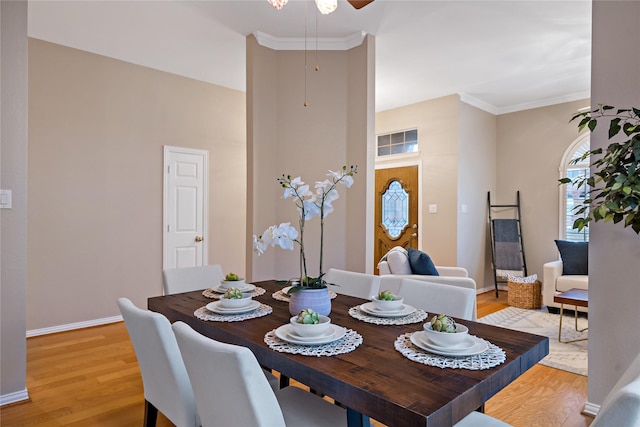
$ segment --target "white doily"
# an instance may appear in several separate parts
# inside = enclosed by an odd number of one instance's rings
[[[218,314],[208,310],[204,307],[199,308],[194,312],[194,316],[200,320],[209,321],[231,322],[240,321],[261,317],[272,313],[272,307],[261,303],[257,309],[248,312],[237,314]]]
[[[428,313],[421,309],[417,309],[412,313],[405,316],[388,318],[378,317],[368,314],[362,311],[358,306],[350,308],[348,312],[351,317],[369,323],[380,325],[402,325],[422,322],[428,317]]]
[[[341,354],[348,353],[356,349],[363,341],[362,335],[353,330],[347,329],[344,337],[336,341],[327,344],[317,345],[300,345],[286,342],[277,337],[274,330],[268,331],[264,338],[264,342],[273,350],[280,352],[310,356],[331,356]]]
[[[224,294],[225,293],[220,293],[211,289],[205,289],[202,293],[202,295],[208,298],[220,299]],[[255,287],[250,293],[251,297],[256,297],[261,295],[265,293],[267,291],[263,288],[259,287]]]
[[[272,294],[272,297],[276,300],[281,301],[288,302],[290,301],[290,297],[284,293],[283,294],[282,290],[279,290]],[[329,291],[330,298],[333,299],[337,297],[336,293],[332,291]]]
[[[395,349],[409,359],[416,362],[435,367],[446,368],[477,370],[482,370],[492,368],[505,362],[506,358],[505,352],[497,346],[487,341],[488,349],[482,353],[471,356],[452,357],[436,355],[416,347],[411,343],[410,338],[414,332],[410,332],[399,336],[396,340],[394,344]]]

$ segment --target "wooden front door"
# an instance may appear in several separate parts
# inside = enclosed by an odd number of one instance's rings
[[[375,271],[378,275],[377,264],[383,255],[394,246],[411,247],[417,248],[418,240],[418,196],[419,192],[418,177],[418,165],[397,168],[381,169],[375,170],[375,191],[376,199],[375,203],[374,260]]]

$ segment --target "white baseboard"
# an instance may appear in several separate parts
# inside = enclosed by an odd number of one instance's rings
[[[487,292],[495,291],[495,287],[493,286],[487,286],[489,287],[478,288],[476,289],[476,293],[479,294]],[[508,286],[499,284],[498,287],[499,290],[507,291],[508,290]]]
[[[26,388],[23,390],[3,395],[0,395],[0,406],[1,406],[22,401],[29,399],[28,393]]]
[[[27,331],[26,334],[27,338],[42,335],[78,329],[95,326],[118,322],[123,320],[122,316],[114,316],[112,317],[97,319],[81,322],[74,323],[39,329],[31,330]]]
[[[601,406],[587,401],[584,408],[582,412],[587,415],[595,417],[599,411]]]

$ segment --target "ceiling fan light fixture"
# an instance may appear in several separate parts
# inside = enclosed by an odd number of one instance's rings
[[[279,10],[281,9],[287,4],[288,0],[268,0],[266,1],[276,9]]]
[[[316,5],[319,11],[324,15],[329,14],[335,11],[337,7],[337,0],[315,0]]]

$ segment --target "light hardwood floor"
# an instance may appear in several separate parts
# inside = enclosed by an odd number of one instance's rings
[[[27,386],[31,401],[0,407],[0,425],[4,427],[25,426],[60,426],[141,427],[143,419],[143,390],[136,359],[123,322],[107,325],[31,338],[27,339]],[[581,415],[587,397],[587,377],[537,365],[487,402],[485,409],[487,413],[517,427],[542,426],[584,427],[590,424],[591,418]],[[505,294],[496,299],[491,292],[478,296],[478,317],[484,316],[507,306]],[[156,427],[169,427],[173,425],[160,413]]]

